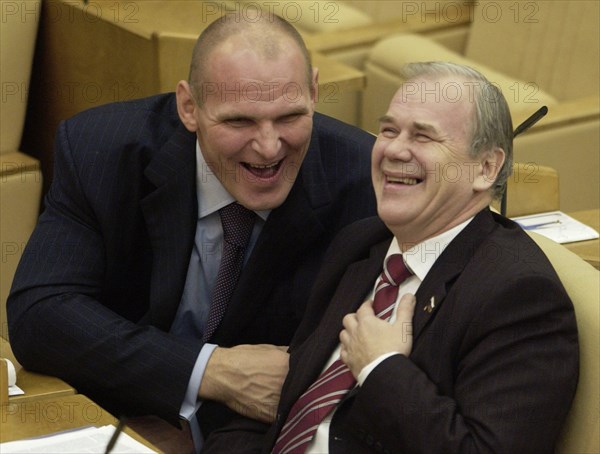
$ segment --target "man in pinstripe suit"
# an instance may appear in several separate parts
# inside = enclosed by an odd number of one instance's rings
[[[197,41],[189,81],[180,81],[175,94],[104,106],[80,114],[60,124],[55,147],[55,179],[45,201],[46,207],[26,249],[14,281],[8,304],[10,338],[15,353],[25,368],[61,377],[116,414],[153,414],[177,424],[180,417],[191,420],[198,416],[205,435],[238,413],[271,422],[289,360],[285,350],[303,314],[308,294],[329,242],[344,225],[375,213],[374,196],[370,185],[369,152],[374,140],[366,133],[314,112],[317,89],[317,69],[311,69],[308,53],[298,33],[282,19],[265,15],[249,23],[240,15],[229,15],[209,26]],[[223,236],[218,210],[234,200],[257,214],[242,273],[219,327],[207,342],[202,342]]]

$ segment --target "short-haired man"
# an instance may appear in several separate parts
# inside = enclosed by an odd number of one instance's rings
[[[205,436],[237,412],[271,422],[288,365],[287,346],[303,314],[309,292],[330,241],[343,226],[375,213],[375,199],[370,186],[368,156],[374,140],[369,134],[314,112],[317,93],[317,69],[312,69],[306,47],[296,30],[282,19],[264,13],[250,22],[244,14],[229,14],[214,22],[201,35],[194,51],[189,80],[179,82],[175,94],[104,106],[80,114],[60,125],[56,143],[54,182],[46,199],[46,208],[23,255],[8,303],[10,338],[15,354],[26,368],[60,377],[117,415],[153,414],[175,423],[182,417],[193,418],[197,409]],[[226,222],[232,224],[231,233],[224,233]]]
[[[334,242],[315,285],[307,313],[291,345],[290,370],[282,391],[277,418],[265,442],[256,432],[222,432],[213,436],[213,447],[227,441],[281,453],[477,453],[481,452],[532,453],[552,452],[573,397],[578,378],[578,348],[576,324],[572,304],[549,262],[531,239],[515,223],[491,212],[488,205],[505,184],[512,162],[512,125],[504,96],[480,74],[464,66],[433,62],[407,65],[405,79],[380,122],[380,130],[372,154],[372,177],[380,217],[359,221],[342,232]]]

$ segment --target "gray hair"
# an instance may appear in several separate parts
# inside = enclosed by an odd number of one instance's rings
[[[492,196],[499,199],[504,191],[508,177],[512,174],[513,156],[513,129],[511,117],[508,105],[499,87],[495,85],[479,72],[467,66],[446,62],[418,62],[405,65],[401,70],[401,77],[406,81],[422,78],[433,77],[457,77],[469,82],[469,87],[473,87],[475,110],[471,143],[469,154],[474,158],[496,147],[502,148],[505,153],[505,160],[492,188]]]

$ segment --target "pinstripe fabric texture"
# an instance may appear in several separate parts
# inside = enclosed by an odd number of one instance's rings
[[[195,134],[188,132],[178,118],[174,94],[166,94],[129,102],[109,104],[83,112],[62,123],[57,132],[53,184],[45,200],[45,210],[23,254],[7,305],[11,346],[24,368],[60,377],[116,415],[155,414],[178,425],[179,409],[203,341],[179,337],[169,334],[182,295],[194,240],[197,216]],[[212,340],[222,346],[263,343],[288,345],[301,317],[318,268],[333,236],[347,224],[375,213],[375,201],[370,182],[370,150],[375,139],[369,134],[330,118],[315,113],[311,142],[299,175],[286,201],[271,213],[246,264]],[[221,404],[202,405],[199,420],[208,432],[235,415]]]

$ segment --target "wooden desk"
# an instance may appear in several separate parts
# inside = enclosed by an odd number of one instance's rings
[[[578,255],[596,268],[600,270],[600,242],[599,238],[594,240],[584,241],[564,244],[565,247]],[[600,209],[592,209],[572,212],[567,214],[577,220],[593,228],[597,231],[600,231]]]
[[[18,362],[14,356],[9,343],[4,338],[0,338],[0,357],[9,359],[15,367],[17,379],[17,385],[26,393],[23,395],[9,397],[9,403],[22,403],[31,402],[46,398],[53,398],[74,395],[77,391],[65,382],[58,378],[46,375],[36,373],[25,370]]]
[[[0,408],[0,419],[2,426],[0,433],[0,442],[5,442],[40,436],[71,429],[88,426],[100,426],[112,424],[116,426],[118,422],[116,418],[84,395],[78,394],[69,396],[41,399],[34,402],[26,402],[10,403]],[[140,442],[158,452],[159,450],[131,429],[125,427],[125,432]]]

